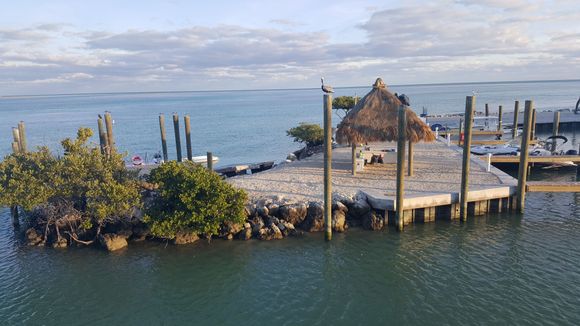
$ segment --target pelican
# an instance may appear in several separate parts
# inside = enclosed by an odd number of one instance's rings
[[[323,92],[328,93],[334,93],[332,86],[328,85],[324,85],[324,79],[325,78],[321,77],[321,81],[322,85],[321,88]]]

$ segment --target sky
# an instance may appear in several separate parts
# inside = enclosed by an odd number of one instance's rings
[[[225,0],[198,1],[172,0],[163,1],[91,0],[1,0],[0,23],[0,95],[19,95],[99,92],[301,88],[319,87],[321,75],[334,87],[371,85],[376,77],[382,77],[389,84],[412,84],[495,81],[580,79],[580,0],[544,1],[506,0],[377,1],[373,0],[293,1]]]

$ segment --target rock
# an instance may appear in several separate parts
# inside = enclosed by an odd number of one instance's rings
[[[59,238],[50,245],[54,248],[67,248],[68,246],[68,242],[66,238],[62,237]]]
[[[332,198],[333,204],[337,203],[341,203],[346,206],[349,207],[354,204],[354,201],[352,197],[344,194],[338,193],[333,193]]]
[[[252,235],[252,231],[251,227],[247,227],[249,228],[245,228],[240,232],[239,237],[242,240],[247,240],[251,239]],[[249,224],[248,222],[247,224]]]
[[[33,228],[28,228],[25,233],[25,237],[27,245],[34,246],[43,245],[44,243],[42,236]]]
[[[279,212],[279,205],[275,203],[273,203],[268,206],[269,214],[273,216],[277,216]]]
[[[291,235],[289,236],[294,236],[298,233],[297,232],[294,226],[294,225],[286,221],[282,220],[281,223],[282,225],[283,223],[284,228],[283,232],[285,236]]]
[[[146,224],[142,222],[138,222],[133,225],[132,231],[132,235],[131,240],[134,241],[142,241],[146,239],[150,234],[150,230]]]
[[[273,237],[271,233],[268,231],[271,229],[267,228],[261,228],[258,233],[257,237],[261,240],[271,240]]]
[[[368,213],[362,220],[363,228],[371,230],[380,230],[383,228],[384,224],[384,218],[380,216],[372,210],[369,215]]]
[[[302,223],[306,217],[308,212],[308,207],[303,203],[299,203],[297,204],[285,205],[280,207],[278,211],[278,216],[283,219],[291,223],[296,225]]]
[[[233,239],[233,236],[238,234],[244,228],[243,224],[239,223],[235,223],[228,221],[222,224],[220,228],[219,237],[230,239]]]
[[[355,201],[348,211],[348,215],[347,215],[349,219],[358,220],[360,220],[367,216],[370,212],[371,208],[366,199],[360,199],[356,201]]]
[[[116,235],[117,234],[110,233],[106,233],[108,234],[100,234],[99,237],[99,241],[100,245],[109,251],[115,251],[124,248],[128,246],[128,243],[125,237]]]
[[[339,209],[332,211],[332,229],[337,232],[345,232],[347,228],[346,219],[346,213],[343,211]]]
[[[251,219],[249,221],[250,225],[251,223],[252,232],[254,236],[259,236],[260,231],[264,226],[265,225],[261,217],[255,217]]]
[[[256,216],[256,205],[254,204],[249,204],[245,205],[245,212],[247,217],[250,218]]]
[[[281,230],[275,225],[277,224],[273,224],[268,228],[270,228],[270,232],[272,235],[273,239],[283,239],[284,237]]]
[[[173,240],[173,244],[180,245],[193,243],[199,240],[199,236],[195,233],[191,232],[179,231],[181,232],[178,232]]]
[[[261,217],[267,217],[269,215],[269,211],[268,207],[264,206],[258,206],[257,210],[256,211],[257,215]]]
[[[303,229],[309,232],[316,232],[324,230],[324,209],[321,203],[315,202],[310,202],[307,211],[307,215],[304,221],[300,226]]]
[[[289,161],[292,161],[290,162],[297,160],[297,156],[293,153],[289,153],[291,154],[288,154],[286,159]]]

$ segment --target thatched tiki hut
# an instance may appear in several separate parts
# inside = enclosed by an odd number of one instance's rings
[[[337,142],[344,144],[351,144],[353,147],[353,154],[356,144],[380,141],[397,141],[398,137],[398,109],[402,104],[400,100],[393,94],[389,92],[381,78],[377,78],[372,90],[360,100],[354,108],[350,110],[339,125],[336,134]],[[421,141],[431,142],[435,140],[435,136],[431,130],[410,108],[406,108],[406,124],[405,137],[411,144]],[[354,173],[354,161],[353,163],[353,175]]]

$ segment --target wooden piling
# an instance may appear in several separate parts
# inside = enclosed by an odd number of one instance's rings
[[[533,109],[532,114],[532,123],[531,127],[530,140],[531,140],[535,139],[536,135],[536,111],[537,110]]]
[[[465,119],[465,124],[463,148],[462,173],[460,199],[460,217],[461,221],[466,221],[468,213],[467,207],[468,205],[468,186],[469,182],[470,160],[470,153],[472,130],[474,108],[475,106],[475,96],[466,96]]]
[[[489,117],[489,106],[487,102],[485,105],[485,116],[488,117]]]
[[[351,151],[352,169],[352,175],[355,176],[356,174],[356,152],[357,148],[355,143],[351,144]]]
[[[180,138],[179,125],[179,118],[177,114],[173,114],[173,119],[174,129],[176,148],[177,156],[177,160],[178,162],[182,162],[181,142]]]
[[[190,162],[192,159],[192,152],[191,133],[190,119],[189,115],[184,116],[185,131],[186,139],[186,144],[187,158]]]
[[[11,145],[12,145],[13,154],[14,152],[15,154],[20,152],[19,148],[19,144],[18,143],[13,141]]]
[[[165,124],[164,115],[160,113],[159,117],[159,121],[161,137],[161,138],[163,157],[164,162],[168,162],[168,155],[167,142]]]
[[[463,121],[463,119],[460,119],[459,123],[458,138],[458,146],[461,146],[462,142],[461,137]]]
[[[515,101],[514,108],[513,127],[512,135],[512,139],[514,139],[517,137],[518,123],[519,104],[519,101]]]
[[[115,150],[115,144],[113,134],[113,128],[112,117],[110,113],[111,112],[106,112],[105,115],[105,122],[107,134],[107,146],[109,153],[113,153]]]
[[[27,151],[27,140],[25,128],[25,125],[23,121],[20,121],[18,125],[18,129],[20,138],[20,150],[22,153],[26,153]]]
[[[553,136],[557,136],[559,133],[560,113],[561,112],[557,111],[555,113],[554,111],[553,123],[553,127],[552,132],[553,130]],[[557,145],[557,141],[558,140],[554,139],[552,141],[552,152],[556,150]]]
[[[107,154],[107,136],[105,130],[104,123],[102,118],[99,114],[98,120],[98,124],[99,142],[102,156]]]
[[[503,111],[503,107],[504,106],[500,105],[498,111],[498,129],[496,130],[501,131],[502,129],[502,125]]]
[[[207,168],[209,171],[213,171],[213,156],[212,152],[207,152],[206,157],[207,164]]]
[[[409,176],[413,176],[414,174],[414,143],[410,141],[408,143],[408,165],[407,170],[408,168],[407,175]],[[449,133],[447,136],[448,137],[447,139],[449,142],[450,137],[451,137]]]
[[[396,196],[396,225],[398,231],[402,231],[404,226],[404,212],[403,208],[404,202],[404,178],[406,134],[406,114],[404,105],[400,105],[398,109],[398,128],[397,151],[397,163]]]
[[[524,121],[522,139],[520,150],[520,158],[518,174],[517,199],[516,208],[519,213],[523,213],[525,205],[525,195],[528,170],[528,165],[529,143],[532,131],[533,113],[534,115],[533,101],[525,101]]]
[[[14,153],[21,153],[21,145],[20,138],[19,129],[15,127],[12,128],[13,142],[13,149]],[[15,146],[14,147],[14,143],[17,145]],[[14,150],[15,148],[16,147],[16,150]]]
[[[331,183],[332,173],[332,129],[331,119],[332,109],[332,96],[329,94],[324,94],[323,103],[324,129],[324,215],[325,239],[329,242],[332,238],[332,187]]]

